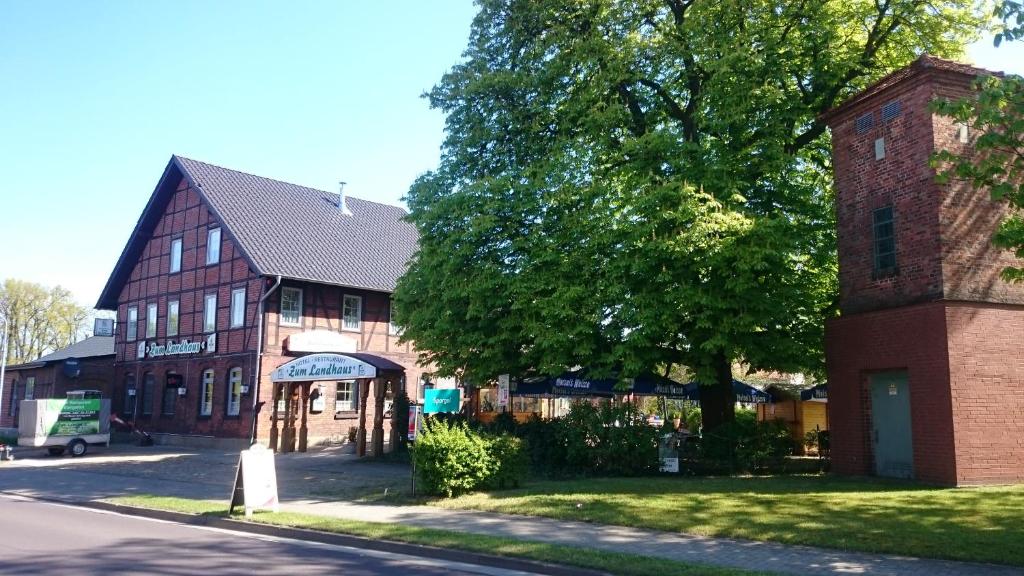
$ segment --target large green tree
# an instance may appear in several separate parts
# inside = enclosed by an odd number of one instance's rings
[[[802,372],[821,368],[823,318],[833,314],[836,269],[828,136],[819,115],[886,73],[905,65],[923,52],[955,58],[978,35],[992,7],[962,2],[907,0],[808,0],[785,2],[759,0],[480,0],[465,57],[428,94],[432,106],[448,115],[440,167],[420,178],[408,192],[410,218],[420,231],[420,249],[396,291],[398,319],[406,335],[441,372],[481,381],[502,373],[556,373],[576,364],[628,376],[656,366],[686,365],[708,386],[701,393],[706,428],[732,418],[731,362],[739,359],[753,367]]]
[[[992,76],[982,78],[977,81],[978,92],[977,96],[953,101],[937,101],[934,106],[938,112],[955,118],[979,134],[972,148],[962,152],[942,151],[934,158],[943,168],[940,172],[940,179],[958,178],[968,180],[976,189],[989,191],[995,200],[1007,202],[1011,209],[993,238],[993,245],[1012,251],[1018,258],[1024,259],[1024,165],[1024,77],[1011,75],[1006,77]],[[1019,265],[1005,267],[1002,275],[1007,281],[1024,282],[1024,260]]]
[[[9,335],[7,359],[9,364],[17,364],[33,360],[44,354],[69,345],[77,341],[85,330],[90,311],[75,302],[71,293],[60,286],[48,288],[36,283],[7,278],[0,286],[0,325]]]

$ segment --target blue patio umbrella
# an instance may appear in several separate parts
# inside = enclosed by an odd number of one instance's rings
[[[733,378],[732,386],[737,402],[746,403],[766,403],[770,402],[770,395],[767,393],[747,384]],[[699,402],[701,384],[695,381],[685,385],[685,398],[694,402]]]
[[[822,383],[811,388],[801,391],[800,396],[801,401],[806,401],[827,402],[828,398],[827,383]]]

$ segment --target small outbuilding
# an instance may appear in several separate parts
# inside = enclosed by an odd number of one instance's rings
[[[0,399],[0,427],[17,427],[18,402],[25,400],[66,397],[68,390],[97,390],[103,398],[110,398],[112,393],[114,366],[114,338],[110,336],[92,336],[32,361],[6,367],[3,386],[3,395]]]

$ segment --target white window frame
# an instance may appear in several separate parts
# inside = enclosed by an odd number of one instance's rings
[[[241,399],[242,371],[241,367],[234,367],[229,370],[227,393],[226,416],[238,416],[240,413]]]
[[[246,291],[244,287],[232,290],[231,298],[230,323],[230,328],[236,328],[244,326],[245,321],[246,303]]]
[[[213,399],[215,383],[215,373],[213,369],[207,369],[202,372],[201,376],[200,399],[199,415],[207,417],[212,415],[213,407]]]
[[[178,300],[170,300],[167,305],[166,333],[166,337],[177,336],[179,331],[180,304]]]
[[[135,341],[137,338],[138,306],[129,306],[127,310],[126,335],[126,341]]]
[[[182,238],[175,238],[171,240],[170,249],[169,273],[177,273],[181,271],[182,255]]]
[[[217,227],[208,230],[206,250],[206,264],[209,265],[220,263],[221,239],[221,229]]]
[[[350,331],[357,332],[361,331],[362,304],[363,298],[357,295],[344,294],[342,302],[342,329],[345,331]],[[349,321],[350,317],[347,313],[350,300],[356,302],[357,302],[356,311],[356,322],[355,326],[350,325]]]
[[[147,338],[156,338],[157,334],[158,318],[158,303],[148,303],[147,307],[146,328],[145,333]]]
[[[388,328],[388,334],[392,336],[397,336],[401,335],[401,331],[400,327],[396,325],[393,321],[394,304],[393,299],[389,301],[389,305]]]
[[[22,400],[35,400],[35,394],[34,396],[35,389],[36,379],[34,376],[26,377]]]
[[[217,296],[216,292],[211,294],[205,294],[204,299],[203,324],[204,333],[211,333],[216,331],[217,309]]]
[[[282,287],[280,311],[279,317],[281,325],[288,326],[301,326],[302,321],[303,299],[303,289],[294,287]],[[287,320],[285,314],[285,294],[298,294],[294,300],[297,304],[296,320]]]
[[[358,410],[358,382],[354,380],[348,381],[337,381],[335,388],[335,413],[350,412]],[[345,393],[349,400],[341,400],[340,397],[344,389]],[[347,391],[342,387],[346,385]]]

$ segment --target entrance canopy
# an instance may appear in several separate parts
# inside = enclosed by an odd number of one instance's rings
[[[319,353],[300,357],[282,365],[271,373],[271,382],[300,382],[320,380],[374,379],[380,374],[386,372],[404,372],[404,367],[390,360],[368,353]]]

